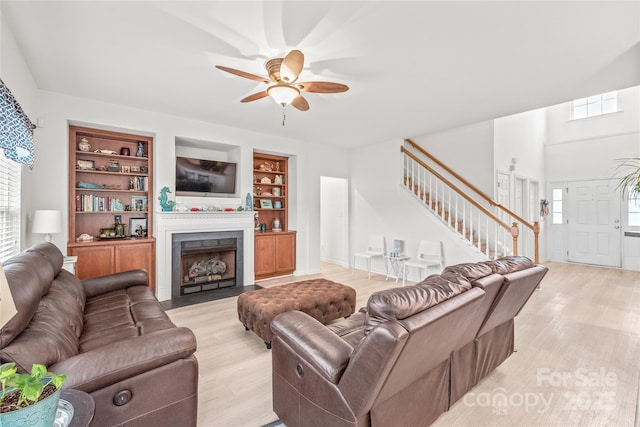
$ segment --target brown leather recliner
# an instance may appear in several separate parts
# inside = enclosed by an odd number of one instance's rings
[[[546,267],[533,264],[527,257],[506,257],[498,260],[448,267],[439,275],[432,275],[417,285],[374,293],[365,307],[348,319],[326,326],[321,325],[300,312],[285,313],[275,318],[271,325],[275,335],[273,351],[273,409],[287,426],[425,426],[430,424],[453,403],[514,352],[514,319],[547,272]]]
[[[369,299],[366,312],[361,312],[348,319],[342,332],[349,336],[350,343],[330,329],[304,313],[296,311],[281,314],[272,321],[274,335],[272,355],[274,411],[288,427],[305,426],[413,426],[429,424],[448,408],[449,378],[449,358],[465,329],[455,327],[474,315],[485,293],[467,283],[452,283],[435,277],[419,285],[403,287],[374,293]]]
[[[50,371],[68,375],[62,388],[75,388],[89,393],[95,401],[95,414],[91,427],[123,425],[132,426],[196,426],[197,412],[198,363],[194,356],[196,345],[195,337],[189,329],[177,327],[172,323],[149,288],[146,270],[135,270],[81,281],[63,268],[63,255],[52,243],[44,243],[36,246],[6,261],[3,267],[18,312],[0,330],[0,362],[15,362],[20,371],[28,371],[34,363],[44,364]]]

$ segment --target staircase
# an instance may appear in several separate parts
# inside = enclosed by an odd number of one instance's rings
[[[403,186],[424,206],[471,246],[483,254],[488,259],[494,259],[507,255],[518,255],[518,243],[526,249],[523,254],[532,258],[538,264],[538,241],[539,225],[536,221],[532,224],[494,201],[470,183],[408,138],[401,148],[403,167]],[[520,233],[521,224],[525,233]],[[456,185],[453,180],[461,183]]]

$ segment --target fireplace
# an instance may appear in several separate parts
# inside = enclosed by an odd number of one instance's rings
[[[172,273],[171,290],[172,298],[178,298],[185,295],[242,285],[243,281],[243,233],[238,231],[174,233],[172,237]]]

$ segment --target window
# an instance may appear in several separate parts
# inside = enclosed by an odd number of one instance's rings
[[[20,175],[21,167],[22,166],[0,155],[0,261],[6,260],[20,251]]]
[[[572,119],[580,119],[616,112],[618,111],[617,102],[617,91],[612,91],[606,93],[579,99],[573,101],[572,106]]]
[[[559,188],[555,188],[557,189],[553,189],[552,212],[552,224],[563,224],[563,189]]]
[[[628,226],[640,226],[640,197],[633,197],[630,195],[628,199]]]

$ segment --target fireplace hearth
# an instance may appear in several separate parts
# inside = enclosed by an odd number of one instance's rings
[[[242,281],[242,245],[243,233],[232,231],[217,232],[175,233],[172,237],[172,298],[177,298],[191,294],[238,286]]]

